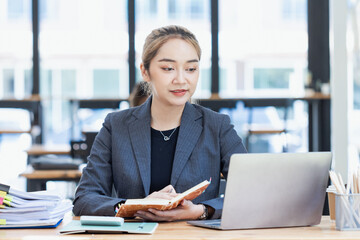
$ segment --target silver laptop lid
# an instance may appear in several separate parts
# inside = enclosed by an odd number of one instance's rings
[[[299,226],[315,225],[320,223],[328,180],[328,172],[330,168],[331,156],[331,152],[314,152],[312,153],[300,153],[234,154],[231,158],[222,216],[221,225],[221,229],[235,229],[258,228]]]

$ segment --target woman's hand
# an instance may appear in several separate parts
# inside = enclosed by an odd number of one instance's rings
[[[202,205],[200,204],[196,205],[192,203],[193,202],[187,200],[183,200],[181,203],[177,208],[170,210],[163,211],[154,209],[150,209],[147,211],[139,211],[134,215],[137,217],[143,218],[144,220],[151,221],[157,221],[155,222],[164,221],[188,220],[194,220],[199,218],[202,214],[204,210]]]
[[[177,194],[173,186],[171,185],[169,185],[159,191],[156,191],[147,196],[146,198],[155,198],[166,199],[170,200],[175,197],[177,196]]]

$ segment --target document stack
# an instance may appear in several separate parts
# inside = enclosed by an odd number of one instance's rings
[[[72,210],[72,205],[71,201],[62,199],[56,194],[51,194],[47,191],[25,192],[13,189],[6,185],[0,183],[0,229],[5,228],[46,228],[55,227],[62,221],[64,214]]]

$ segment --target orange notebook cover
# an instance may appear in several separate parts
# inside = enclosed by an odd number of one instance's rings
[[[169,210],[175,208],[184,200],[192,200],[194,199],[203,193],[210,183],[208,180],[206,180],[180,194],[171,200],[151,198],[137,199],[128,199],[125,203],[120,206],[119,210],[115,216],[118,217],[133,217],[136,212],[140,210],[146,211],[150,208],[161,210]]]

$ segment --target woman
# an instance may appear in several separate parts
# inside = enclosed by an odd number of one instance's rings
[[[73,212],[77,215],[114,215],[114,209],[120,203],[130,198],[162,198],[169,199],[201,182],[206,179],[212,179],[211,184],[204,193],[192,201],[183,201],[177,208],[166,211],[160,211],[152,209],[148,211],[138,211],[136,216],[150,221],[167,221],[196,219],[217,218],[221,217],[222,205],[222,198],[217,198],[220,180],[220,173],[227,177],[230,156],[234,153],[242,153],[246,152],[242,142],[231,124],[228,116],[216,113],[200,106],[188,103],[195,90],[199,76],[199,63],[201,55],[201,50],[195,36],[185,28],[178,26],[167,26],[152,31],[145,41],[140,69],[144,80],[151,86],[152,94],[145,103],[140,106],[119,112],[111,113],[107,116],[101,129],[94,143],[75,196]],[[111,197],[113,185],[118,197]]]

